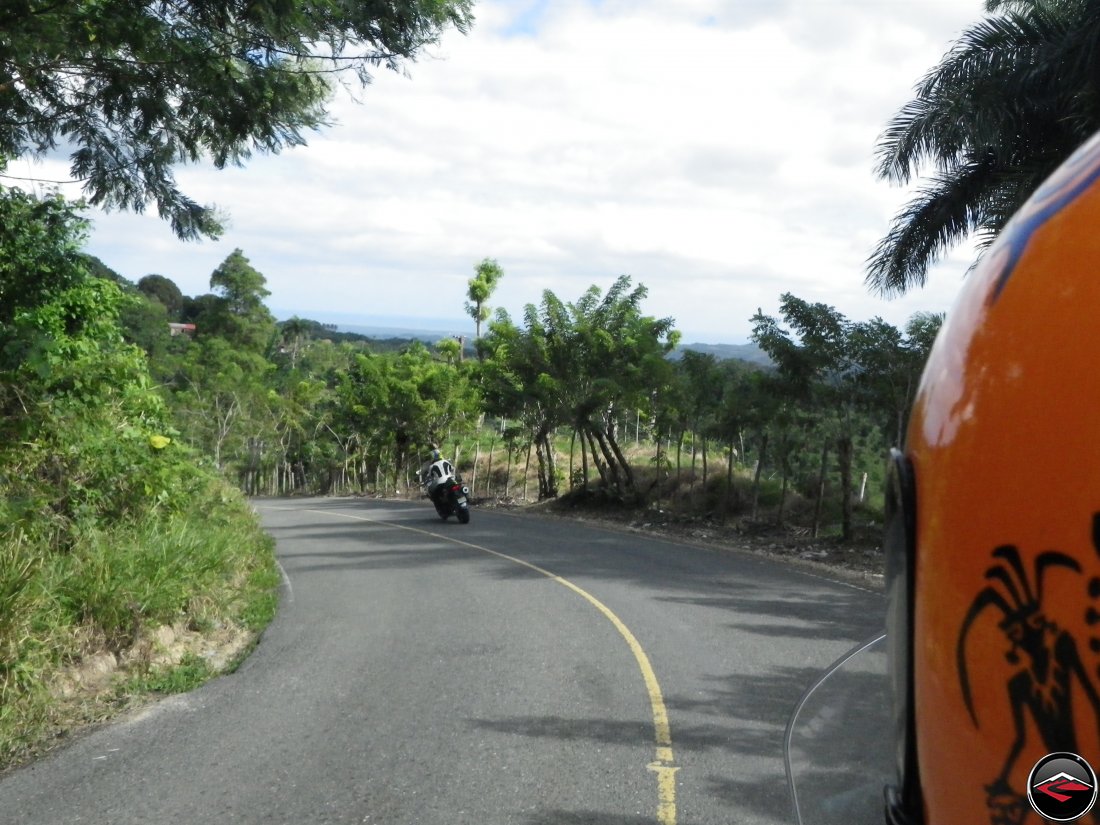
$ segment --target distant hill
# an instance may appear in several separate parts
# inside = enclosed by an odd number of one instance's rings
[[[382,326],[347,324],[338,324],[337,328],[341,331],[376,339],[392,339],[419,340],[429,343],[434,343],[442,339],[456,337],[457,331],[453,333],[437,330],[431,330],[394,326]]]
[[[335,329],[351,338],[366,338],[391,342],[419,340],[432,345],[441,339],[456,337],[461,330],[461,326],[457,324],[453,333],[437,329],[426,329],[413,326],[396,326],[363,324],[329,323],[322,326],[330,330]],[[677,361],[684,349],[712,355],[719,360],[736,359],[763,366],[771,366],[772,363],[766,354],[756,344],[724,344],[690,343],[679,345],[670,356]],[[472,352],[472,335],[467,334],[465,341],[467,351]]]
[[[755,344],[751,343],[743,344],[720,344],[690,343],[679,345],[672,355],[672,359],[680,359],[683,350],[688,350],[711,355],[720,360],[735,359],[763,366],[772,366],[772,362],[766,353]]]

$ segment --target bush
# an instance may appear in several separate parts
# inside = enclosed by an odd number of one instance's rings
[[[231,624],[258,629],[272,617],[278,579],[271,540],[262,534],[248,505],[193,451],[179,443],[164,404],[152,384],[144,352],[124,341],[117,320],[126,300],[115,283],[90,277],[77,250],[82,228],[73,208],[54,198],[36,207],[31,197],[0,188],[0,754],[3,764],[65,722],[49,686],[65,666],[96,650],[124,651],[155,626],[180,622],[196,626]],[[194,667],[188,680],[202,676]]]
[[[234,625],[258,631],[273,618],[279,580],[271,539],[261,532],[248,505],[238,493],[212,477],[177,513],[153,509],[137,520],[90,530],[62,549],[43,539],[35,543],[8,530],[0,552],[0,766],[40,739],[49,728],[69,724],[58,716],[57,702],[46,688],[60,669],[91,652],[89,644],[122,654],[144,634],[162,624],[183,624],[198,627]],[[183,676],[162,674],[164,679],[181,680]]]

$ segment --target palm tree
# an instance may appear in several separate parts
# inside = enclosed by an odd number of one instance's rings
[[[925,166],[934,169],[928,182],[901,211],[869,259],[866,281],[871,290],[888,296],[925,283],[928,267],[953,245],[974,234],[984,250],[1041,182],[1100,125],[1100,0],[988,0],[988,17],[965,31],[944,58],[916,87],[916,96],[898,112],[878,142],[878,176],[907,185]]]
[[[486,257],[475,268],[475,278],[468,280],[468,300],[465,306],[466,312],[475,320],[476,328],[476,338],[481,339],[481,325],[490,317],[490,309],[487,303],[503,274],[503,270],[495,259]]]

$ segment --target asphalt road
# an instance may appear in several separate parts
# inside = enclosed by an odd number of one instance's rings
[[[301,823],[587,825],[690,825],[791,822],[782,755],[784,726],[799,697],[823,667],[882,627],[883,597],[747,555],[703,549],[551,519],[474,510],[470,525],[440,521],[427,504],[312,498],[256,502],[286,574],[281,609],[255,652],[236,672],[92,733],[46,759],[0,778],[0,819],[6,823]]]

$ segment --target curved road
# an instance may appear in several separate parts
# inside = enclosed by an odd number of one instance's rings
[[[475,510],[469,526],[440,521],[426,504],[313,498],[256,502],[286,575],[280,612],[254,653],[237,672],[81,738],[54,755],[0,779],[0,808],[5,823],[320,823],[580,825],[678,825],[790,822],[782,756],[784,726],[800,694],[822,668],[882,626],[883,597],[743,554],[714,551],[550,519]]]

